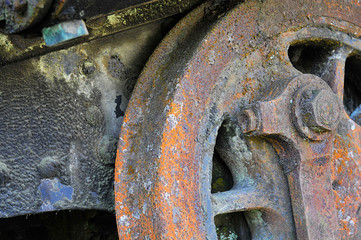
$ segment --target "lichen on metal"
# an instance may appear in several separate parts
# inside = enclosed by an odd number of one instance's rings
[[[157,0],[155,1],[151,1],[124,9],[118,10],[109,14],[103,14],[98,16],[94,16],[86,19],[85,24],[89,31],[89,36],[84,40],[89,41],[117,33],[128,29],[137,27],[182,13],[190,10],[205,0],[185,0],[179,1]],[[8,37],[12,47],[4,49],[0,48],[0,65],[1,65],[37,55],[44,54],[51,51],[59,50],[59,47],[46,48],[42,38],[37,36],[23,37],[21,34],[17,37]],[[70,47],[72,44],[68,43],[61,46],[63,47]],[[72,43],[76,44],[81,42],[81,40],[76,40]]]
[[[115,181],[116,208],[119,239],[147,238],[152,239],[215,239],[224,236],[217,230],[219,219],[225,216],[245,218],[247,224],[233,228],[249,230],[253,239],[361,239],[359,213],[361,172],[358,166],[360,157],[360,128],[344,110],[343,96],[346,59],[360,52],[361,6],[356,2],[329,0],[315,2],[310,0],[284,1],[271,0],[267,1],[245,1],[224,15],[210,11],[210,5],[205,4],[188,15],[172,30],[155,51],[139,79],[128,107],[122,127],[116,162]],[[212,158],[217,153],[228,167],[233,179],[233,186],[218,192],[212,192]],[[314,51],[322,56],[311,55],[303,61],[304,66],[297,68],[294,62],[313,51],[289,53],[295,43],[306,47],[322,40],[332,45],[329,52]]]

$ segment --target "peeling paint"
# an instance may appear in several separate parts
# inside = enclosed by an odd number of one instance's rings
[[[73,198],[73,191],[74,191],[73,187],[60,183],[59,179],[55,178],[53,179],[42,179],[40,184],[38,188],[41,194],[42,204],[40,208],[40,211],[51,211],[55,209],[57,209],[53,206],[60,203],[58,202],[67,202],[67,201],[71,202]]]

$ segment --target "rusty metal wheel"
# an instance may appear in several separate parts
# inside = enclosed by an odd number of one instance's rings
[[[267,239],[360,239],[360,180],[361,130],[358,124],[360,97],[359,69],[361,44],[361,5],[356,1],[271,1],[249,1],[242,3],[224,15],[214,14],[208,2],[191,13],[176,26],[155,52],[138,80],[123,123],[116,164],[115,193],[119,239],[217,239]],[[228,185],[214,179],[215,163],[225,177],[228,170],[231,176]],[[216,189],[220,182],[223,187]]]

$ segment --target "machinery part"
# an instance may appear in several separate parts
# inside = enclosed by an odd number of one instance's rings
[[[54,11],[52,13],[52,20],[56,19],[62,21],[66,21],[78,19],[86,19],[97,16],[107,14],[113,12],[117,10],[124,9],[140,5],[148,4],[153,1],[145,0],[122,0],[118,1],[106,0],[101,1],[87,0],[65,0],[59,1],[55,1]]]
[[[205,4],[190,14],[175,27],[155,52],[138,80],[126,113],[122,128],[116,161],[115,188],[117,222],[120,239],[215,239],[222,236],[216,220],[223,216],[242,218],[238,213],[243,212],[247,223],[242,225],[240,220],[232,221],[240,239],[251,237],[241,229],[248,225],[252,239],[361,239],[359,214],[360,192],[360,126],[352,121],[341,105],[343,98],[345,65],[346,59],[361,50],[360,6],[354,2],[330,0],[326,1],[292,0],[272,1],[248,1],[239,5],[224,16],[214,16],[207,14],[209,5]],[[217,152],[232,173],[233,186],[225,191],[211,193],[212,159]],[[292,52],[298,45],[308,46],[323,40],[333,48],[331,52],[304,62],[299,59],[308,51]],[[216,23],[209,25],[209,19],[218,19]],[[319,112],[321,105],[327,108],[325,112]]]
[[[121,15],[130,10],[132,13],[132,18],[136,18],[137,10],[141,11],[144,17],[148,18],[143,23],[166,17],[182,12],[195,6],[201,2],[201,0],[195,0],[177,1],[173,3],[166,0],[158,0],[154,1],[144,0],[125,0],[117,1],[107,0],[103,1],[77,0],[2,0],[0,3],[2,9],[0,12],[0,20],[5,21],[5,25],[0,30],[6,33],[16,33],[32,27],[44,18],[43,25],[47,26],[56,23],[84,19],[92,19],[91,21],[97,25],[106,23],[108,16],[114,22],[122,22],[127,25],[126,23],[129,18],[120,19],[117,13],[114,12],[123,10]],[[151,13],[150,11],[160,7],[158,12]],[[159,18],[154,18],[154,16],[162,16]],[[106,15],[112,12],[112,15]]]
[[[249,133],[256,130],[258,128],[258,124],[259,120],[254,112],[250,109],[246,109],[238,116],[238,120],[243,133]]]
[[[304,136],[309,138],[313,140],[317,140],[317,133],[325,132],[334,130],[337,125],[339,117],[339,104],[337,96],[333,93],[331,89],[319,88],[315,87],[313,84],[309,84],[297,92],[293,100],[293,104],[292,109],[293,109],[294,121],[298,129]],[[315,76],[312,76],[311,79],[315,79]]]
[[[105,38],[85,43],[66,49],[0,67],[0,214],[0,218],[11,218],[16,216],[54,211],[84,210],[93,209],[111,212],[114,210],[114,193],[113,188],[115,156],[120,129],[129,97],[126,82],[137,77],[151,53],[169,27],[161,21]],[[0,235],[2,240],[4,228],[0,228]],[[117,58],[117,65],[109,64]],[[124,71],[119,71],[119,65],[123,65]]]
[[[4,27],[0,27],[0,31],[7,33],[13,33],[21,31],[30,27],[34,25],[40,21],[44,17],[48,11],[52,3],[52,0],[1,0],[0,5],[4,9],[0,13],[3,16],[0,16],[0,20],[5,21]]]
[[[139,5],[135,5],[127,8],[115,11],[116,9],[110,14],[94,16],[86,19],[86,26],[89,31],[89,36],[84,40],[89,41],[114,34],[132,28],[139,27],[148,23],[155,22],[179,14],[189,11],[205,0],[184,0],[180,1],[158,0],[154,1],[149,1]],[[64,44],[55,47],[47,48],[42,37],[35,34],[11,35],[0,34],[0,42],[3,46],[0,50],[0,65],[3,65],[24,59],[45,54],[52,51],[56,51],[62,48],[67,48],[73,45],[81,43],[84,39],[73,40],[69,43]],[[58,18],[63,5],[64,1],[54,1],[55,10],[50,10],[51,19],[45,19],[38,25],[45,27],[52,23],[57,23],[58,21],[75,20],[70,18]],[[5,16],[2,12],[2,8],[0,8],[0,21],[5,21]],[[16,32],[16,29],[10,30],[7,32]],[[112,1],[117,3],[122,1]],[[99,4],[94,5],[99,7]]]
[[[310,112],[308,117],[308,112],[304,113],[298,109],[317,103],[319,108],[326,105],[322,99],[317,98],[320,92],[325,91],[329,96],[333,97],[333,93],[330,87],[321,79],[313,75],[301,75],[293,79],[287,84],[287,81],[283,81],[284,89],[271,86],[272,92],[264,94],[272,99],[271,100],[258,102],[256,107],[258,114],[262,120],[258,131],[251,134],[261,136],[277,143],[273,144],[280,157],[279,161],[285,171],[289,183],[292,202],[293,214],[297,232],[298,239],[339,239],[338,231],[329,231],[329,229],[338,229],[335,201],[332,190],[330,153],[332,149],[332,135],[327,132],[313,130],[312,134],[306,136],[314,140],[324,140],[311,142],[303,140],[305,133],[310,134],[311,130],[303,126],[297,128],[301,134],[295,134],[294,126],[290,112],[292,105],[295,109],[293,116],[297,123],[304,122],[306,117],[308,125],[315,118],[319,118],[318,113],[314,114],[313,107],[302,110]],[[333,116],[328,115],[327,121],[331,121],[337,123],[338,115]],[[308,92],[310,89],[311,93],[304,98],[312,98],[305,100],[299,97],[304,91]],[[336,102],[330,102],[327,104],[335,104],[337,109],[339,103],[336,98]],[[317,96],[313,97],[311,92],[316,92]],[[296,96],[296,101],[292,101],[292,96]],[[328,112],[325,108],[322,113]],[[308,100],[311,103],[303,103]],[[281,145],[282,141],[288,141]],[[335,129],[331,129],[333,134]]]

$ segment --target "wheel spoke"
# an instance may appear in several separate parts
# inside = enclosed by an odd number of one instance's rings
[[[342,100],[343,96],[344,83],[345,69],[345,65],[346,59],[350,54],[353,50],[353,49],[347,46],[343,46],[335,51],[331,57],[330,57],[328,62],[326,63],[325,68],[321,76],[321,78],[327,82],[330,85],[333,92],[339,96],[340,100]]]
[[[212,206],[212,210],[214,215],[239,211],[245,211],[253,209],[266,208],[270,206],[270,201],[266,195],[261,191],[257,191],[253,189],[247,190],[231,190],[226,192],[222,192],[216,193],[211,195]]]

